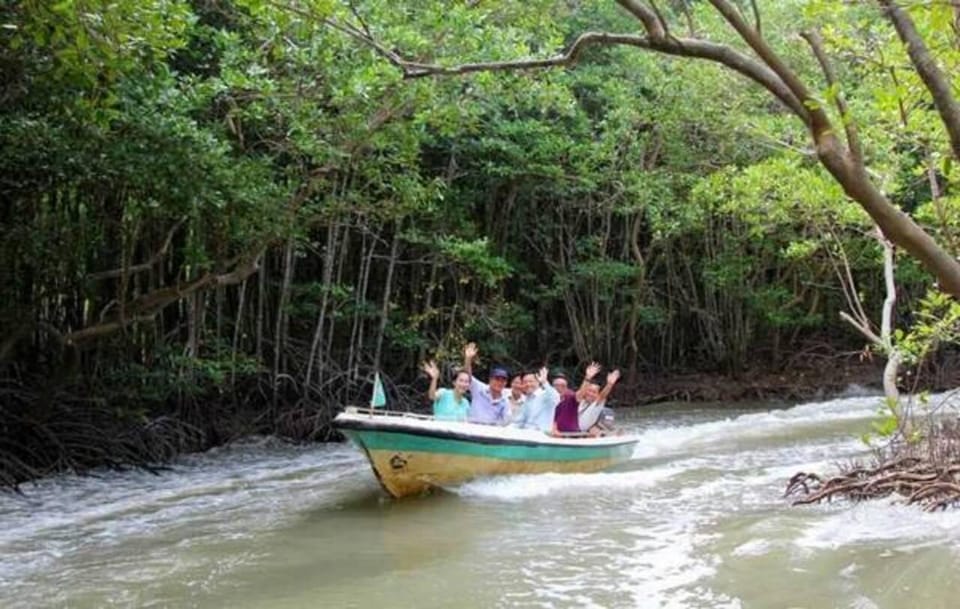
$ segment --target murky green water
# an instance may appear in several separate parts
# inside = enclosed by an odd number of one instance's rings
[[[282,608],[385,607],[534,607],[953,608],[960,604],[960,512],[929,514],[887,502],[790,508],[780,496],[787,479],[799,469],[826,471],[833,462],[861,454],[858,437],[879,405],[878,398],[850,398],[783,409],[667,408],[621,411],[627,425],[643,437],[633,460],[616,471],[596,474],[521,476],[472,482],[439,495],[397,502],[384,499],[362,456],[349,446],[291,447],[270,441],[254,442],[184,459],[168,474],[106,473],[100,478],[62,477],[28,488],[28,499],[0,495],[0,608],[196,607]]]

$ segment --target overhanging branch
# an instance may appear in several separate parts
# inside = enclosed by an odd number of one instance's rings
[[[850,113],[844,96],[832,66],[825,52],[822,36],[817,30],[811,30],[800,34],[808,43],[822,70],[828,86],[835,89],[834,94],[834,101],[841,118],[847,138],[847,143],[854,161],[862,167],[864,160],[857,128]]]
[[[917,73],[932,96],[934,104],[941,118],[948,135],[953,153],[960,159],[960,105],[953,95],[950,80],[937,64],[916,28],[908,13],[891,0],[877,0],[897,32]]]
[[[240,283],[258,269],[258,262],[264,250],[260,248],[256,253],[236,261],[230,270],[221,273],[209,272],[184,284],[156,289],[134,300],[126,309],[128,313],[115,319],[103,322],[68,333],[63,336],[64,344],[79,345],[86,342],[118,331],[133,324],[151,320],[166,307],[192,294],[209,287],[229,285]]]

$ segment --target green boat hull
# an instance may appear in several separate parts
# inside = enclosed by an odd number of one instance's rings
[[[477,477],[555,472],[566,473],[599,471],[631,458],[637,439],[626,437],[587,438],[554,438],[538,432],[460,423],[446,424],[423,419],[403,420],[396,417],[353,415],[340,415],[335,422],[336,427],[365,453],[381,485],[391,496],[400,497],[423,493],[433,487],[455,485]]]

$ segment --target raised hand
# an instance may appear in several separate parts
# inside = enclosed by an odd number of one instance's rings
[[[585,380],[590,380],[595,377],[600,370],[601,366],[597,361],[593,361],[588,364],[586,369],[585,376]]]
[[[437,380],[439,378],[440,372],[438,367],[435,361],[431,360],[430,361],[424,362],[421,367],[424,372],[433,380]]]
[[[542,367],[537,374],[537,380],[540,385],[545,385],[548,380],[548,371],[547,367]]]
[[[606,380],[607,385],[613,385],[617,383],[620,378],[621,374],[619,369],[615,369],[607,375]]]
[[[471,342],[465,345],[464,350],[464,356],[465,360],[470,361],[476,358],[478,354],[478,349],[475,343]]]

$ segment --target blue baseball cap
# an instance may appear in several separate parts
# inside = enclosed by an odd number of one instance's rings
[[[499,378],[508,379],[509,377],[507,370],[501,367],[495,367],[491,369],[489,376],[491,378]]]

